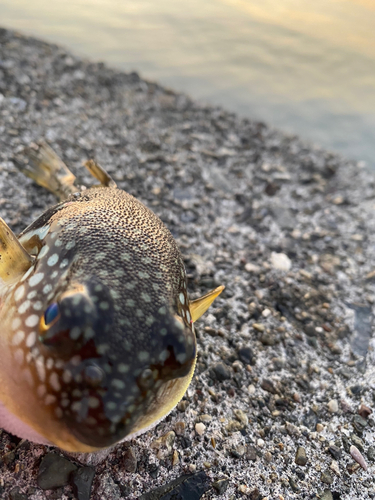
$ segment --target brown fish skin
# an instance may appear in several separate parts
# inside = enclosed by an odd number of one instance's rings
[[[221,291],[221,287],[199,301],[189,302],[184,268],[181,254],[171,234],[158,217],[142,203],[119,188],[99,165],[90,161],[90,170],[104,185],[72,194],[62,202],[46,211],[8,247],[21,255],[26,251],[22,261],[25,268],[8,264],[0,270],[0,425],[11,432],[36,441],[50,443],[71,452],[88,452],[107,447],[145,431],[169,412],[183,396],[193,376],[196,356],[196,341],[193,323]],[[74,177],[60,160],[50,161],[55,153],[42,143],[33,160],[34,166],[30,176],[62,198],[76,189],[73,185]],[[6,224],[0,231],[9,234]],[[0,243],[0,258],[3,250]]]

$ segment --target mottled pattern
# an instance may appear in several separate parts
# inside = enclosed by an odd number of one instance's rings
[[[25,413],[24,404],[39,406],[36,412],[29,411],[24,420],[49,441],[72,451],[93,449],[108,446],[146,427],[169,411],[183,395],[193,373],[196,351],[195,336],[189,310],[185,271],[180,253],[169,231],[152,212],[130,195],[116,188],[98,187],[78,193],[46,212],[22,233],[19,239],[28,252],[36,257],[35,262],[15,286],[8,287],[0,314],[0,319],[9,331],[12,362],[19,375],[19,392],[24,385],[29,391],[28,401],[7,401],[12,411]]]

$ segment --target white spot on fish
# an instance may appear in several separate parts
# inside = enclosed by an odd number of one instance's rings
[[[59,258],[58,254],[56,253],[54,254],[48,258],[47,263],[47,265],[51,267],[55,265],[58,262]]]
[[[48,252],[49,250],[49,246],[47,245],[45,245],[41,250],[38,255],[38,259],[42,259]]]
[[[151,298],[150,295],[144,292],[141,293],[141,297],[145,302],[149,303],[151,302]]]
[[[24,314],[30,306],[31,304],[29,300],[27,300],[21,304],[18,309],[18,313],[20,314]]]
[[[29,283],[30,286],[33,287],[37,285],[42,281],[44,277],[44,273],[40,272],[41,273],[37,273],[30,278]]]
[[[34,314],[35,315],[31,314],[33,315],[28,316],[25,321],[25,325],[32,328],[33,327],[37,325],[39,321],[39,317],[38,316]]]
[[[23,342],[23,341],[25,337],[25,333],[21,330],[17,332],[17,333],[13,335],[12,340],[12,345],[16,346]]]
[[[14,331],[20,327],[21,323],[22,323],[20,318],[18,317],[17,317],[13,319],[11,326],[12,330]]]
[[[52,289],[53,288],[51,284],[48,284],[44,286],[42,292],[43,290],[43,294],[48,294]],[[52,276],[51,277],[52,279]]]
[[[33,304],[33,309],[37,311],[40,311],[43,307],[43,305],[41,301],[38,301]]]
[[[138,360],[141,362],[147,362],[149,359],[149,353],[146,351],[140,351],[138,354]]]
[[[53,389],[57,392],[58,392],[61,390],[61,386],[59,381],[58,376],[56,372],[54,372],[50,375],[49,382],[50,384]]]
[[[26,345],[29,349],[30,348],[35,344],[36,338],[36,332],[32,332],[28,334],[26,341]]]
[[[121,373],[127,373],[129,371],[130,367],[130,366],[123,363],[121,363],[117,366],[117,370]]]
[[[118,379],[114,379],[111,381],[111,385],[116,388],[119,389],[123,389],[125,388],[125,384],[122,380]]]
[[[45,368],[44,361],[44,357],[42,356],[40,356],[36,359],[35,364],[39,378],[41,382],[45,382],[46,373]]]
[[[72,240],[68,242],[66,246],[66,250],[71,250],[73,247],[74,249],[75,243],[76,245],[75,241],[76,240]]]

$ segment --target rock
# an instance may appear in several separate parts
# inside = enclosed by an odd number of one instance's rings
[[[244,427],[248,425],[249,423],[249,421],[248,417],[245,413],[245,412],[240,409],[235,409],[233,412],[236,418]]]
[[[301,466],[305,466],[308,460],[306,454],[305,448],[301,447],[298,447],[297,450],[295,458],[295,462],[296,464]]]
[[[311,430],[315,430],[318,422],[318,417],[316,413],[311,409],[303,416],[302,422],[304,426]]]
[[[330,413],[337,413],[339,408],[337,400],[330,400],[327,406]]]
[[[254,363],[254,355],[253,351],[250,347],[244,346],[246,347],[241,347],[238,351],[238,355],[240,360],[246,365],[253,365]]]
[[[221,382],[222,382],[231,378],[231,373],[229,369],[224,363],[220,362],[219,362],[212,366],[210,371],[212,378],[213,378]]]
[[[350,448],[350,453],[353,459],[366,471],[368,467],[366,462],[364,458],[358,449],[353,444]]]
[[[24,494],[20,493],[19,488],[15,488],[13,489],[12,489],[9,496],[9,500],[28,500],[28,496]]]
[[[272,381],[273,380],[265,379],[261,381],[261,388],[266,391],[272,394],[276,394],[277,392],[277,391]]]
[[[202,436],[205,433],[206,427],[203,423],[200,422],[195,424],[195,431],[196,431],[198,435]]]
[[[375,461],[375,448],[374,446],[370,446],[367,451],[367,457],[369,461]]]
[[[356,434],[352,433],[350,437],[351,439],[352,444],[355,445],[362,453],[364,450],[364,443],[361,438],[359,438]],[[350,454],[350,450],[349,448],[349,452]]]
[[[129,473],[133,473],[136,472],[137,468],[137,459],[133,447],[129,447],[124,451],[123,460],[123,466],[125,471]],[[172,443],[173,445],[173,440]]]
[[[359,415],[355,415],[352,422],[355,429],[361,436],[363,432],[367,425],[367,420],[366,420]]]
[[[288,256],[284,253],[280,253],[272,252],[271,255],[271,264],[273,268],[278,270],[287,272],[291,269],[292,263]]]
[[[326,471],[321,474],[321,481],[324,483],[329,485],[333,483],[333,478],[329,471]]]
[[[367,406],[363,404],[361,404],[358,410],[358,414],[364,419],[367,419],[372,413],[372,409]]]
[[[341,457],[342,453],[342,449],[335,445],[330,445],[328,449],[329,452],[335,460],[339,460]]]
[[[220,479],[212,483],[213,488],[214,488],[219,495],[222,495],[227,490],[229,483],[229,479]]]
[[[326,489],[325,489],[323,493],[320,497],[320,500],[333,500],[333,496],[330,490]]]
[[[67,459],[55,453],[49,453],[44,456],[39,467],[37,482],[38,486],[43,490],[54,489],[64,486],[69,483],[70,474],[77,469],[77,466],[75,465]]]
[[[199,500],[202,496],[210,487],[209,478],[204,471],[202,471],[192,475],[184,475],[166,484],[140,496],[138,500],[154,500],[181,499]]]
[[[77,500],[90,500],[91,492],[92,485],[95,474],[95,469],[91,467],[85,466],[87,467],[81,467],[71,473],[70,481],[72,485],[74,494]]]
[[[166,433],[166,434],[155,440],[151,443],[151,448],[159,450],[159,449],[166,448],[167,451],[170,452],[172,451],[172,447],[175,441],[176,434],[172,431],[170,431]]]

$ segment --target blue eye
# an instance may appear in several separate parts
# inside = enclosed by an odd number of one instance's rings
[[[48,326],[58,318],[59,314],[59,308],[57,303],[52,303],[46,310],[44,314],[44,321],[46,326]]]

